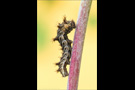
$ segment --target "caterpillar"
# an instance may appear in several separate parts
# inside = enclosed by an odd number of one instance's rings
[[[56,71],[59,72],[60,72],[64,78],[65,77],[69,75],[70,74],[68,74],[66,66],[69,65],[70,65],[70,61],[72,49],[71,44],[72,44],[72,40],[69,40],[68,36],[66,35],[68,34],[75,28],[76,28],[75,22],[73,20],[69,21],[66,20],[66,17],[64,17],[63,21],[60,25],[60,22],[57,27],[58,27],[57,34],[57,35],[54,39],[53,37],[53,41],[58,41],[59,42],[61,47],[62,47],[61,50],[63,51],[62,56],[60,59],[61,60],[57,63],[55,64],[59,66],[58,70]]]

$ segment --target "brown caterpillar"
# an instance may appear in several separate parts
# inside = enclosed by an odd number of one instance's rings
[[[69,75],[70,74],[68,74],[66,66],[70,64],[70,61],[72,49],[71,45],[72,41],[68,39],[67,33],[68,34],[75,28],[76,28],[75,22],[73,20],[69,21],[66,20],[66,17],[64,17],[63,22],[57,26],[58,28],[57,32],[57,36],[52,40],[54,41],[58,41],[60,44],[62,48],[63,53],[62,54],[62,58],[61,56],[60,62],[59,62],[55,64],[59,66],[59,70],[58,68],[57,72],[60,72],[64,78],[65,77]]]

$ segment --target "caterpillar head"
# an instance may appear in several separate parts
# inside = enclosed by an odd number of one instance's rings
[[[73,20],[69,23],[71,23],[72,28],[76,28],[76,26],[74,20]]]

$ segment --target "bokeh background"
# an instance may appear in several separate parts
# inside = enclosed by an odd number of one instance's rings
[[[52,39],[56,36],[57,28],[57,24],[62,22],[64,16],[66,16],[68,21],[69,20],[73,19],[76,23],[77,21],[78,13],[81,0],[75,0],[71,1],[65,0],[37,0],[37,89],[40,90],[57,90],[61,89],[65,90],[67,89],[67,85],[68,77],[63,78],[61,74],[60,73],[56,73],[56,70],[59,68],[53,63],[59,62],[62,52],[60,49],[60,46],[58,42],[53,42]],[[95,0],[93,0],[92,5],[90,11],[88,23],[86,33],[83,50],[79,79],[78,90],[85,90],[83,89],[96,90],[97,88],[97,1]],[[69,37],[69,39],[73,40],[75,30],[74,30],[68,35]],[[69,65],[68,67],[67,66],[69,72]]]

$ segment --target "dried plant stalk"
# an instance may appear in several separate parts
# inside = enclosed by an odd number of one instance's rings
[[[73,46],[71,60],[69,74],[68,83],[67,90],[77,90],[78,86],[79,74],[80,69],[81,59],[82,54],[83,46],[85,35],[87,24],[88,19],[89,15],[90,8],[91,6],[92,0],[82,0],[80,5],[79,14],[77,22],[75,34],[73,44]]]

